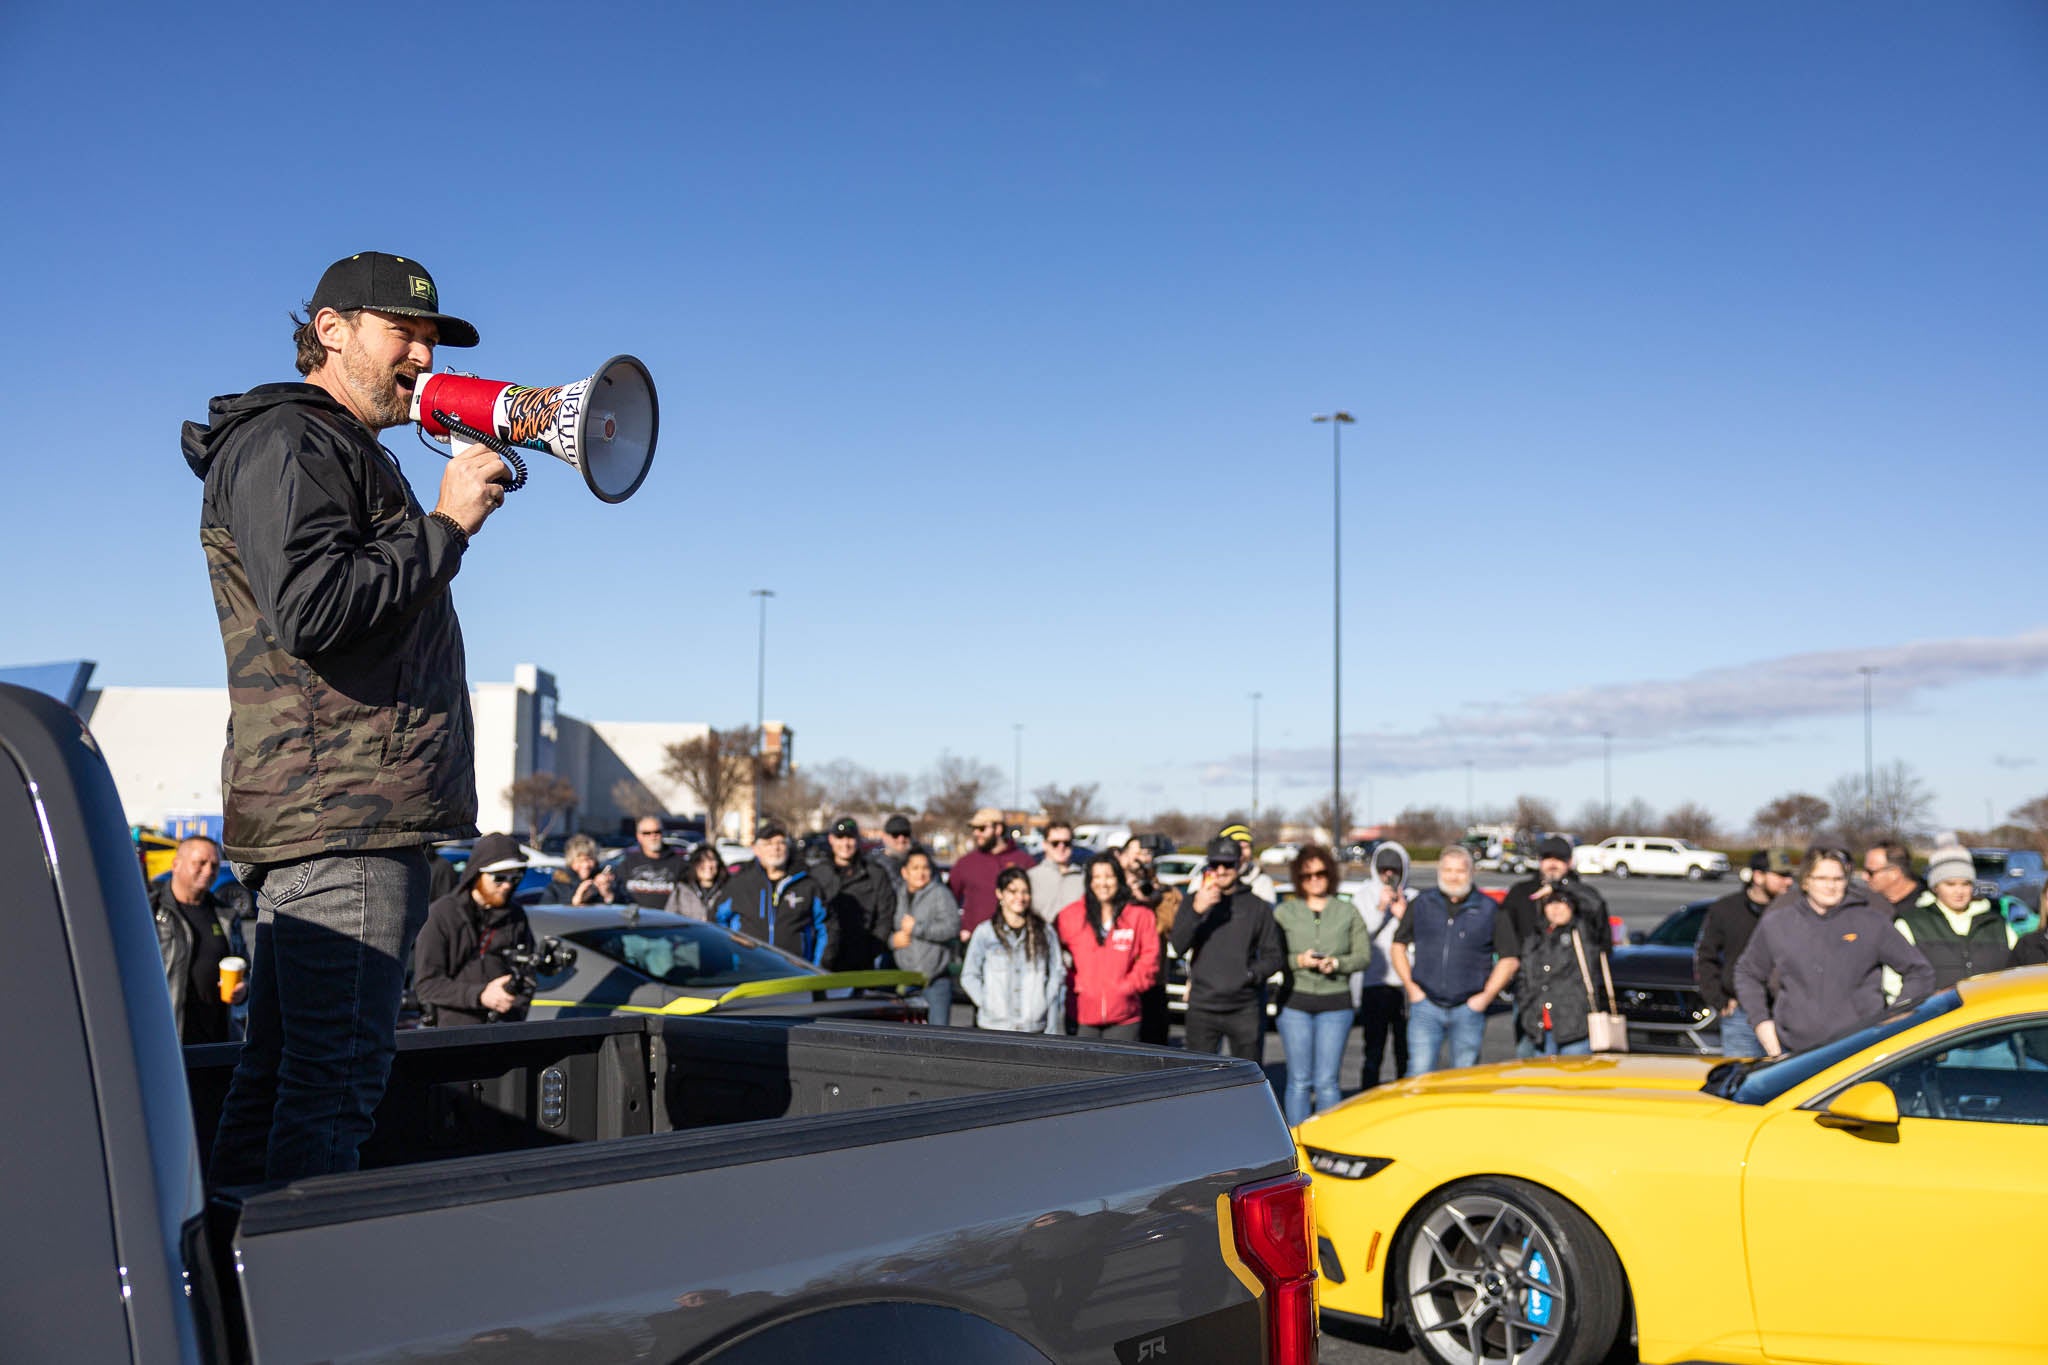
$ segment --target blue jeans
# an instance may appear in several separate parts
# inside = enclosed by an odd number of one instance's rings
[[[921,991],[928,1006],[928,1023],[941,1026],[950,1025],[951,1005],[954,993],[954,979],[949,972],[942,971],[928,979]]]
[[[1486,1017],[1461,1003],[1446,1007],[1425,998],[1418,1002],[1410,1001],[1407,1028],[1409,1059],[1408,1076],[1422,1075],[1438,1069],[1439,1050],[1447,1039],[1449,1044],[1449,1068],[1470,1067],[1478,1063],[1483,1041]]]
[[[1554,1056],[1591,1055],[1590,1039],[1582,1039],[1561,1045],[1556,1041],[1554,1033],[1545,1030],[1539,1055]]]
[[[1762,1057],[1764,1053],[1755,1033],[1748,1021],[1744,1010],[1739,1005],[1732,1013],[1721,1020],[1720,1026],[1721,1053],[1727,1057]]]
[[[217,1187],[357,1170],[360,1147],[373,1130],[372,1116],[383,1096],[395,1054],[396,1021],[415,938],[425,920],[430,883],[427,849],[411,848],[324,855],[268,866],[236,865],[237,874],[257,895],[258,912],[250,969],[247,1036],[226,1097],[212,1151],[209,1178]]]
[[[1339,1066],[1355,1013],[1349,1009],[1311,1012],[1290,1008],[1281,1009],[1276,1019],[1286,1059],[1287,1079],[1284,1102],[1285,1119],[1290,1126],[1299,1124],[1314,1113],[1335,1106],[1341,1098],[1338,1078]]]

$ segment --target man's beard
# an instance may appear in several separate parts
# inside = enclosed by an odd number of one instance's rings
[[[396,378],[401,375],[416,377],[417,373],[409,364],[395,367],[382,366],[371,360],[360,346],[352,344],[342,348],[341,357],[344,381],[372,426],[380,430],[405,424],[410,420],[411,390],[398,385]]]

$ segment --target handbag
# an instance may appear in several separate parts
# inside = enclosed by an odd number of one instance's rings
[[[1604,953],[1600,957],[1608,1012],[1600,1012],[1593,1009],[1594,997],[1593,984],[1578,929],[1572,931],[1573,946],[1587,994],[1588,1008],[1587,1018],[1589,1047],[1593,1053],[1627,1053],[1629,1048],[1626,1016],[1614,1010],[1615,995],[1608,962]]]

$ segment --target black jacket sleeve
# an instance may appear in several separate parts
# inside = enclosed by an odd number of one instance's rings
[[[370,513],[361,487],[351,475],[352,456],[341,437],[318,416],[284,416],[249,434],[233,470],[227,517],[259,611],[276,632],[279,646],[301,659],[345,647],[408,618],[445,586],[459,568],[461,547],[447,525],[424,516],[407,519],[383,539],[369,539]]]
[[[1261,917],[1251,968],[1250,980],[1254,983],[1262,982],[1283,968],[1285,959],[1282,937],[1275,919],[1262,900],[1255,897],[1246,897],[1258,906]]]
[[[1204,920],[1209,917],[1205,914],[1198,914],[1191,908],[1191,900],[1184,900],[1169,931],[1168,940],[1175,952],[1184,957],[1188,956]]]
[[[1695,972],[1700,991],[1707,1004],[1719,1011],[1732,997],[1732,965],[1723,962],[1726,941],[1725,920],[1717,905],[1708,909],[1695,950]]]

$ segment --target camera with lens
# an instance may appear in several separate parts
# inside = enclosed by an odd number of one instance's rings
[[[557,975],[570,970],[577,958],[577,950],[553,936],[544,936],[535,947],[516,947],[504,953],[502,959],[511,978],[507,985],[508,991],[523,1002],[534,994],[540,977]],[[494,1022],[502,1016],[493,1010],[487,1017]]]

